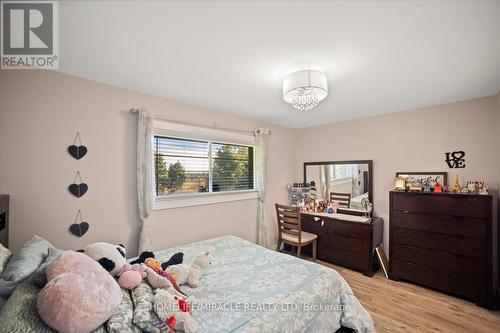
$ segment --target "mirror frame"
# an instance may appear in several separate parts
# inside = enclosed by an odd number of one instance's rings
[[[368,197],[371,203],[373,203],[373,160],[353,160],[349,161],[332,161],[310,162],[303,162],[303,183],[305,184],[307,181],[307,172],[306,170],[307,166],[312,166],[316,165],[320,166],[322,165],[337,164],[368,164],[369,181],[368,182],[368,191],[369,195]]]

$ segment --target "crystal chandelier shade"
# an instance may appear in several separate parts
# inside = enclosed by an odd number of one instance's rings
[[[291,74],[284,79],[283,84],[283,98],[286,102],[291,104],[294,108],[300,111],[308,111],[318,105],[321,101],[327,97],[328,93],[328,87],[326,75],[322,72],[310,70],[303,70]]]

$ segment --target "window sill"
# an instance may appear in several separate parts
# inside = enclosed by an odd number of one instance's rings
[[[159,210],[175,208],[195,206],[213,204],[243,200],[258,199],[258,191],[250,190],[252,191],[245,191],[226,193],[211,193],[186,196],[181,196],[169,198],[159,198],[152,203],[152,210]]]

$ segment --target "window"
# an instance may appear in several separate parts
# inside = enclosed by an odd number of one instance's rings
[[[250,146],[234,144],[160,136],[155,135],[153,145],[154,157],[155,192],[157,197],[167,198],[187,194],[213,192],[230,192],[250,190],[254,190],[254,149]]]
[[[339,179],[352,178],[353,176],[353,165],[351,164],[335,164],[337,165],[332,165],[332,169],[331,178],[332,181],[339,180]]]

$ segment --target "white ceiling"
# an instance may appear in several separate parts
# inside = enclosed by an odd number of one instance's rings
[[[366,2],[316,1],[107,1],[66,1],[60,3],[60,68],[62,72],[130,89],[210,108],[298,128],[496,94],[500,89],[500,1],[372,1]],[[329,80],[330,93],[327,99],[309,113],[300,113],[284,102],[281,95],[282,81],[287,74],[300,69],[313,69],[325,71]]]

